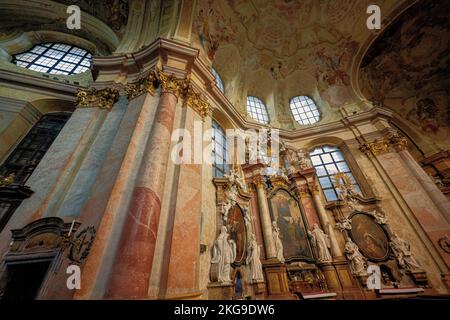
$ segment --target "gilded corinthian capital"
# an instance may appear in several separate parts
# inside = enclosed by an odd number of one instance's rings
[[[125,89],[125,91],[128,95],[128,99],[131,100],[143,94],[148,93],[152,95],[154,94],[155,89],[157,82],[156,70],[152,70],[147,77],[143,77],[132,83],[129,83]]]
[[[210,104],[206,101],[206,97],[203,95],[194,91],[192,87],[192,86],[189,85],[186,91],[185,96],[185,104],[190,107],[199,114],[202,118],[203,119],[207,116],[211,114],[212,110]]]
[[[97,107],[101,109],[105,109],[110,110],[113,106],[119,99],[119,91],[115,89],[111,88],[107,88],[99,90],[93,88],[92,90],[86,90],[78,89],[76,96],[77,107],[84,108],[92,108]]]
[[[361,151],[365,153],[369,156],[374,155],[372,156],[377,156],[381,154],[389,152],[391,148],[397,151],[401,151],[406,149],[407,145],[407,139],[399,134],[398,132],[392,132],[386,138],[378,139],[372,142],[368,143],[364,143],[360,148]]]
[[[160,70],[157,71],[158,75],[159,81],[161,88],[161,93],[170,93],[174,94],[178,99],[183,92],[184,92],[187,87],[187,85],[188,81],[186,79],[182,79],[176,78],[174,74],[167,75],[163,72]]]

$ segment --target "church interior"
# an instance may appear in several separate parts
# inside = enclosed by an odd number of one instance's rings
[[[450,297],[450,0],[411,0],[0,0],[0,300],[196,299],[203,300],[369,300]]]

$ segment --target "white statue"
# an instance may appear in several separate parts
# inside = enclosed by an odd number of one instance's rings
[[[229,174],[224,174],[224,177],[228,179],[230,187],[231,186],[235,185],[239,186],[239,188],[245,191],[247,190],[246,187],[246,186],[243,180],[240,176],[237,169],[232,169]]]
[[[312,163],[309,157],[309,153],[305,150],[303,149],[299,149],[296,151],[297,161],[299,162],[300,168],[301,169],[303,170],[308,169],[313,167]]]
[[[249,243],[247,250],[247,256],[246,263],[250,266],[251,272],[251,279],[254,281],[263,281],[263,276],[262,265],[260,259],[260,249],[257,243],[255,234],[252,234]]]
[[[214,244],[213,251],[213,255],[211,263],[218,264],[218,281],[228,283],[226,282],[231,282],[230,275],[231,269],[231,265],[234,261],[236,257],[236,244],[232,239],[228,239],[229,235],[225,226],[222,225],[221,232],[216,240]]]
[[[276,221],[273,221],[272,224],[272,230],[273,238],[275,246],[276,254],[277,259],[282,263],[286,262],[285,261],[283,251],[283,246],[282,242],[280,238],[280,230],[277,225]]]
[[[419,264],[413,256],[410,250],[410,245],[404,240],[399,237],[394,233],[393,237],[391,239],[390,245],[397,259],[399,264],[403,269],[410,270],[421,270],[421,266]]]
[[[347,258],[350,262],[350,266],[353,274],[356,275],[366,275],[367,273],[366,269],[367,263],[367,259],[361,254],[357,245],[348,238],[347,237],[347,241],[345,245],[345,253]]]
[[[320,262],[330,262],[332,261],[332,257],[329,250],[330,246],[330,241],[328,235],[324,233],[324,231],[316,224],[313,225],[313,230],[308,232],[309,235],[312,240],[312,243],[316,251],[319,263]]]

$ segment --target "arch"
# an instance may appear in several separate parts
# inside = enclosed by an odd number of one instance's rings
[[[26,9],[20,2],[12,0],[5,0],[0,3],[0,16],[1,26],[3,30],[10,30],[14,28],[14,23],[18,22],[10,17],[20,17],[20,24],[24,26],[21,30],[26,32],[44,30],[54,31],[67,34],[67,29],[66,20],[68,16],[67,11],[67,5],[52,1],[37,0],[27,3]],[[81,10],[82,29],[78,30],[71,30],[71,33],[97,44],[99,51],[105,54],[113,52],[117,47],[119,43],[119,39],[115,32],[109,26],[99,19]]]

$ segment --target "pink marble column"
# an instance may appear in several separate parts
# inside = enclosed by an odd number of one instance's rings
[[[170,245],[166,250],[170,251],[169,262],[167,268],[167,285],[165,297],[169,299],[176,298],[193,298],[199,295],[198,274],[199,270],[201,209],[201,204],[202,168],[200,164],[183,164],[179,165],[176,172],[178,184],[175,184],[172,192],[173,198],[176,198],[173,212],[174,216]],[[195,111],[190,108],[185,108],[186,118],[185,128],[191,132],[195,132],[194,127],[194,122],[202,123],[202,119]]]
[[[117,255],[113,267],[106,297],[116,299],[144,299],[148,297],[149,280],[152,267],[163,194],[166,169],[170,151],[170,140],[173,127],[176,105],[178,99],[176,93],[165,91],[163,87],[150,137],[147,143],[144,157],[141,164],[122,233]]]

